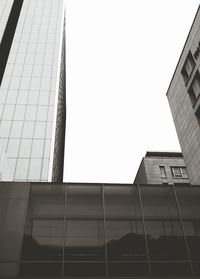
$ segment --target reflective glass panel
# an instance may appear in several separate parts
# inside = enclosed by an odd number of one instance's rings
[[[152,265],[152,269],[153,275],[159,275],[160,273],[164,274],[168,274],[169,269],[176,270],[176,274],[183,274],[182,270],[185,269],[189,270],[188,257],[186,250],[185,242],[175,199],[173,189],[172,187],[151,186],[149,185],[147,186],[140,186],[141,197],[142,201],[142,205],[145,223],[145,230],[146,230],[149,255]],[[163,264],[162,262],[169,262]],[[158,260],[160,263],[156,263]],[[185,263],[181,261],[187,261]],[[171,274],[173,273],[171,270]]]
[[[146,275],[148,271],[145,241],[143,226],[141,217],[141,213],[137,188],[134,186],[129,186],[125,185],[121,186],[104,186],[105,206],[106,228],[106,239],[108,259],[108,274],[114,276],[118,274],[121,276]],[[118,261],[115,265],[114,261]]]
[[[62,259],[62,255],[64,239],[64,213],[65,191],[65,187],[61,185],[57,185],[39,184],[32,184],[31,189],[28,206],[28,211],[26,219],[25,231],[23,243],[22,258],[23,260],[46,261],[59,261]]]
[[[186,237],[189,250],[190,256],[193,262],[193,268],[196,274],[200,274],[200,188],[198,187],[187,186],[183,186],[181,187],[176,187],[177,198],[178,198],[183,224]]]
[[[108,258],[112,260],[146,260],[146,253],[144,237],[144,233],[142,224],[140,208],[138,196],[137,189],[136,187],[128,187],[125,185],[122,187],[107,186],[104,188],[105,198],[105,204],[106,226],[106,232],[107,230],[106,238],[107,242]]]
[[[66,231],[66,239],[65,256],[65,260],[80,261],[94,261],[105,260],[105,246],[103,215],[103,207],[102,198],[101,187],[93,185],[89,186],[76,185],[74,186],[68,186],[67,195],[67,201],[66,210],[67,214]]]

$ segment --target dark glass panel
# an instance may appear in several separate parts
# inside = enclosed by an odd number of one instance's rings
[[[102,220],[68,220],[66,228],[67,229],[67,233],[65,253],[65,260],[76,260],[80,261],[95,260],[93,261],[105,259],[105,249],[103,233],[104,234],[103,228],[103,224]]]
[[[72,186],[68,186],[67,195],[67,199],[66,212],[67,216],[66,227],[66,238],[64,254],[65,260],[80,261],[94,261],[105,260],[105,243],[104,232],[103,211],[102,194],[101,187],[94,185],[89,186],[77,185]]]
[[[183,187],[176,187],[177,198],[178,198],[180,209],[181,214],[183,222],[184,229],[187,241],[190,254],[192,260],[200,260],[200,188],[198,187],[187,186],[187,187],[181,186]]]
[[[143,227],[141,219],[141,215],[138,195],[137,188],[133,186],[129,186],[124,185],[123,187],[115,186],[105,186],[104,190],[105,196],[106,229],[106,237],[108,257],[109,260],[127,261],[134,260],[138,261],[146,259],[146,254],[145,241]]]
[[[64,267],[64,276],[67,276],[67,278],[76,277],[77,275],[78,279],[80,277],[88,277],[95,278],[94,276],[105,276],[106,272],[106,263],[104,262],[65,262]],[[102,277],[104,278],[106,277]]]
[[[62,270],[62,264],[60,263],[51,262],[47,263],[37,262],[31,263],[33,262],[28,262],[30,263],[21,263],[20,268],[20,278],[33,278],[43,276],[46,278],[52,278],[50,277],[57,278],[61,278]],[[47,276],[49,277],[46,277]]]
[[[194,261],[196,262],[192,262],[192,264],[193,270],[195,275],[200,275],[200,261]]]
[[[19,263],[1,263],[0,261],[0,277],[1,279],[10,278],[18,278],[19,268]]]
[[[64,242],[64,213],[65,191],[65,186],[58,185],[38,184],[33,184],[31,187],[27,214],[26,221],[25,231],[23,243],[22,258],[24,260],[45,261],[50,260],[48,261],[62,260],[62,249]]]
[[[11,262],[19,262],[20,259],[22,243],[24,227],[24,223],[27,207],[27,202],[29,187],[29,183],[1,183],[0,186],[0,261],[2,264],[0,268],[0,275],[5,273],[9,265],[8,273],[11,273],[11,269],[13,273],[17,269],[15,264],[5,264]]]
[[[142,276],[142,278],[144,278],[143,276],[147,276],[148,274],[148,266],[147,262],[138,262],[134,261],[136,262],[108,262],[108,275],[114,277],[122,277],[120,278],[128,277],[133,278],[133,276]]]
[[[188,258],[186,251],[185,243],[181,225],[176,204],[172,187],[150,186],[141,186],[140,188],[143,210],[144,217],[145,223],[145,228],[147,236],[147,240],[149,252],[149,256],[151,260],[165,260],[170,261],[187,260]]]
[[[157,277],[157,276],[161,277],[165,277],[169,278],[170,277],[174,278],[178,277],[182,278],[186,277],[191,276],[191,271],[190,266],[188,262],[151,262],[151,267],[152,275]]]

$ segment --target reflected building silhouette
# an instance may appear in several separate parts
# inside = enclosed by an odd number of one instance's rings
[[[0,191],[1,209],[5,213],[5,218],[1,220],[2,227],[0,233],[0,270],[1,278],[42,278],[46,276],[56,278],[120,278],[153,278],[159,276],[163,277],[178,278],[200,276],[200,193],[200,187],[189,185],[166,185],[104,184],[92,184],[70,183],[63,184],[43,183],[6,183],[1,183]]]

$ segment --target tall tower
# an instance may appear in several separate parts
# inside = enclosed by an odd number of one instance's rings
[[[0,84],[0,181],[62,181],[64,158],[65,114],[66,109],[65,100],[65,52],[64,19],[64,0],[1,0],[0,11]]]

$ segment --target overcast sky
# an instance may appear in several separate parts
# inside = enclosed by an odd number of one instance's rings
[[[67,126],[66,137],[65,170],[64,180],[70,182],[107,182],[132,183],[134,179],[142,158],[147,151],[180,151],[179,145],[166,95],[167,89],[200,1],[192,0],[144,0],[67,0],[66,23],[67,51]]]

